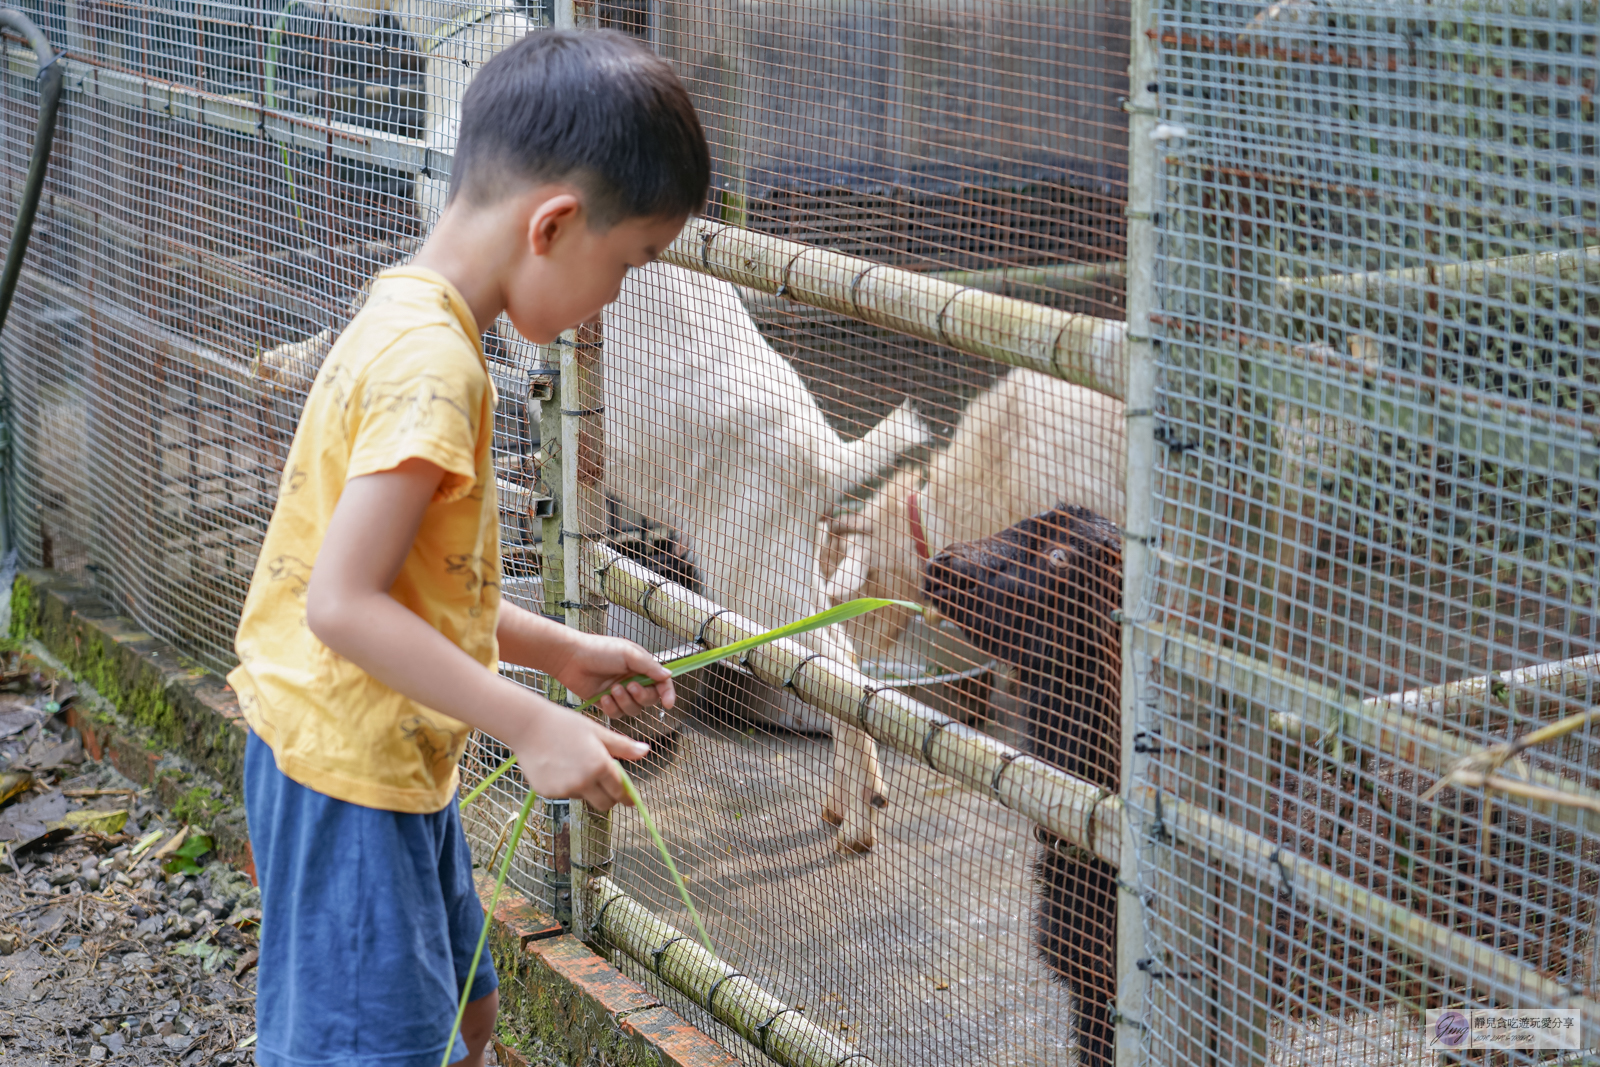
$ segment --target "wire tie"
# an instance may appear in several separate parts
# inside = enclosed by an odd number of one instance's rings
[[[1096,849],[1096,828],[1095,817],[1099,806],[1103,800],[1114,794],[1109,790],[1102,788],[1097,793],[1088,810],[1085,822],[1085,836],[1088,852],[1099,855]]]
[[[695,643],[704,648],[710,648],[706,643],[706,632],[711,623],[724,614],[732,613],[734,609],[730,608],[721,608],[707,617],[699,627],[694,639]]]
[[[825,653],[813,652],[798,661],[780,687],[784,689],[792,689],[796,678],[800,670],[815,659],[823,657]]]
[[[835,1063],[832,1067],[838,1067],[852,1060],[861,1059],[870,1059],[870,1055],[865,1052],[854,1052],[847,1055]]]
[[[575,610],[582,610],[596,607],[579,601],[570,601],[564,600],[557,603],[559,606],[570,611]]]
[[[560,409],[560,414],[564,416],[575,417],[582,417],[603,414],[605,410],[603,405],[599,407],[582,409]]]
[[[787,294],[788,288],[787,283],[781,283],[778,288],[774,291],[773,295],[776,297],[783,297]]]
[[[962,287],[944,304],[935,320],[935,324],[942,344],[946,347],[955,347],[950,341],[944,324],[945,316],[950,306],[965,293],[969,291],[981,291],[968,287]]]
[[[598,932],[604,932],[604,923],[606,914],[610,906],[619,900],[624,899],[625,894],[619,893],[606,901],[602,906],[596,918],[594,928]],[[580,866],[576,864],[572,866]]]
[[[706,272],[710,273],[712,269],[709,260],[709,246],[712,240],[721,233],[721,229],[703,231],[700,235],[702,245],[701,252],[701,260]]]
[[[881,265],[875,264],[856,274],[852,281],[850,291],[851,305],[857,317],[863,317],[858,296],[858,289],[860,281]]]
[[[867,726],[869,706],[874,697],[878,694],[879,690],[871,686],[863,686],[863,694],[857,707],[857,719],[861,728],[871,734]]]
[[[57,52],[51,55],[50,59],[41,65],[36,75],[36,82],[42,81],[46,73],[61,57],[61,53]]]
[[[593,864],[583,864],[575,862],[571,862],[571,867],[575,869],[586,871],[605,871],[612,867],[614,860],[614,853],[610,853],[603,861]]]
[[[1007,768],[1016,760],[1023,757],[1027,754],[1019,750],[1014,750],[1003,757],[992,778],[991,785],[991,790],[995,797],[1003,806],[1010,807],[1001,796],[999,789],[1001,779]]]
[[[776,295],[782,295],[788,293],[793,264],[811,249],[805,248],[791,257],[785,265],[779,288]],[[788,299],[794,300],[793,296]]]
[[[936,736],[940,734],[943,730],[955,723],[954,719],[948,718],[944,721],[936,725],[926,733],[921,744],[921,748],[924,760],[930,768],[937,770],[931,757],[931,745]]]
[[[673,945],[680,941],[689,940],[688,936],[680,934],[671,938],[660,947],[652,952],[653,968],[659,977],[662,955]]]
[[[733,978],[746,976],[741,972],[731,971],[719,978],[714,982],[707,994],[703,1005],[706,1011],[715,1015],[713,1006],[715,996],[722,984]]]
[[[760,1036],[759,1047],[763,1053],[767,1054],[767,1044],[770,1028],[774,1022],[783,1015],[791,1012],[798,1013],[803,1012],[803,1008],[789,1007],[780,1010],[755,1029]]]
[[[607,578],[610,570],[620,556],[614,556],[608,559],[595,569],[595,576],[601,595],[605,596],[606,591],[605,584]]]
[[[670,579],[662,578],[648,589],[640,599],[640,611],[648,620],[657,625],[665,627],[660,621],[656,620],[650,612],[649,604],[651,599],[658,590],[663,586],[670,583]]]
[[[1291,904],[1294,900],[1294,889],[1290,875],[1283,858],[1281,846],[1275,847],[1271,858],[1272,864],[1277,868],[1280,879],[1282,889]]]

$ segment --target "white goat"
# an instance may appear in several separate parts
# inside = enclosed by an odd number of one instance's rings
[[[863,595],[922,602],[922,564],[950,544],[990,536],[1020,520],[1064,503],[1083,506],[1120,525],[1125,521],[1125,428],[1123,403],[1089,389],[1024,369],[1013,370],[968,406],[947,448],[932,456],[925,476],[906,469],[894,477],[857,512],[831,519],[819,569],[827,598],[837,601]],[[844,624],[857,650],[868,659],[887,659],[911,615],[903,609],[886,609]]]
[[[708,598],[764,626],[779,625],[824,607],[814,565],[820,548],[818,520],[847,488],[879,473],[903,450],[927,440],[927,428],[905,403],[857,442],[845,443],[828,423],[797,372],[763,338],[732,285],[676,267],[658,264],[630,273],[621,296],[605,316],[605,433],[607,487],[641,512],[678,530]],[[885,803],[875,741],[855,728],[828,721],[789,694],[775,691],[770,705],[753,710],[776,724],[800,730],[831,728],[834,738],[834,778],[823,816],[840,827],[838,848],[858,852],[874,845],[873,811]],[[849,664],[857,659],[847,636],[830,627],[801,640],[814,650]]]

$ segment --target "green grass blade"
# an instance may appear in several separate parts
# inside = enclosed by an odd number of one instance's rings
[[[920,613],[921,607],[913,603],[883,598],[859,598],[794,622],[731,644],[677,659],[665,664],[674,678],[776,641],[838,623],[886,606],[902,606]],[[441,1066],[448,1067],[450,1052],[458,1035],[470,995],[472,979],[481,958],[498,900],[536,795],[530,790],[522,805],[492,893],[486,916]],[[638,811],[671,876],[707,951],[715,954],[710,938],[671,855],[648,810],[627,772],[618,761],[617,766],[627,797]],[[459,806],[462,810],[484,792],[486,788],[510,769],[515,762],[514,757],[505,761],[464,797]],[[584,702],[577,710],[586,710],[599,702],[599,695]],[[625,680],[649,684],[651,680],[641,675]]]
[[[673,678],[680,676],[784,638],[793,636],[852,619],[868,612],[890,606],[904,607],[919,613],[923,610],[921,606],[910,602],[884,598],[858,598],[758,635],[727,645],[670,661],[665,664]],[[469,792],[459,805],[464,809],[491,784],[508,771],[514,762],[514,758],[507,760]],[[605,694],[601,693],[579,705],[578,710],[586,710],[596,705]],[[637,675],[623,681],[650,684],[652,680],[642,675]]]
[[[451,1033],[446,1045],[440,1067],[449,1067],[454,1043],[460,1032],[465,1011],[470,999],[473,980],[484,950],[498,900],[508,875],[510,865],[537,795],[530,790],[525,798],[498,873],[470,968],[463,989]]]
[[[716,955],[708,934],[687,890],[686,883],[680,874],[648,810],[626,771],[618,761],[617,766],[626,794],[638,811],[645,826],[661,856],[693,921],[702,943],[708,952]]]

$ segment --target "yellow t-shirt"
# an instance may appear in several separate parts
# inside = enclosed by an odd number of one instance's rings
[[[240,665],[229,676],[248,724],[273,750],[278,768],[290,778],[325,795],[367,807],[423,814],[444,808],[458,786],[457,764],[469,731],[465,724],[402,697],[326,647],[305,624],[305,597],[309,575],[346,480],[394,468],[408,458],[426,459],[447,472],[390,593],[491,671],[498,668],[496,632],[501,581],[499,531],[491,448],[496,399],[472,312],[447,280],[428,270],[403,266],[377,275],[365,305],[330,350],[313,384],[286,462],[277,504],[255,569],[236,640]]]

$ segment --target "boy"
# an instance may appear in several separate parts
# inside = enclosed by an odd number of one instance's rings
[[[532,789],[547,798],[577,797],[603,812],[624,798],[612,757],[639,759],[648,748],[502,679],[499,660],[544,670],[581,696],[607,690],[601,709],[615,717],[674,702],[668,673],[644,649],[619,639],[583,635],[499,601],[500,555],[491,446],[495,397],[481,350],[481,331],[503,311],[530,341],[548,343],[616,299],[626,270],[651,262],[705,201],[710,160],[700,123],[681,84],[661,60],[619,34],[543,31],[514,44],[484,66],[463,98],[449,205],[414,261],[378,275],[364,307],[330,351],[307,400],[237,634],[240,665],[230,676],[247,722],[246,804],[263,906],[257,1001],[257,1063],[265,1066],[438,1067],[484,917],[457,811],[458,760],[471,727],[507,743]],[[451,1062],[479,1065],[495,1022],[497,979],[485,958]],[[639,673],[655,684],[614,684]]]

